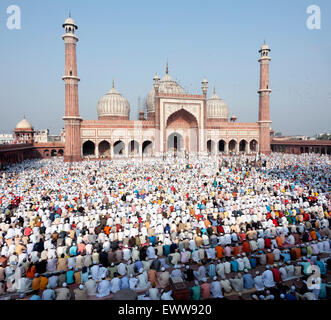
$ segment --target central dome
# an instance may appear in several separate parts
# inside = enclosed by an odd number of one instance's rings
[[[171,77],[167,72],[164,77],[160,80],[159,92],[161,93],[180,94],[186,94],[185,90],[176,82]],[[148,94],[146,98],[146,102],[147,110],[148,113],[155,112],[155,91],[153,87]]]
[[[130,105],[127,99],[118,92],[114,87],[114,82],[112,89],[99,100],[97,110],[99,120],[121,119],[128,120],[130,113]]]
[[[207,100],[207,118],[214,119],[228,119],[228,115],[229,111],[228,105],[221,99],[217,96],[215,91],[214,89],[214,93],[211,98]]]

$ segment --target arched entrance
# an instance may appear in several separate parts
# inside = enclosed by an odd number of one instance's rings
[[[172,152],[176,153],[182,151],[183,145],[183,138],[179,133],[175,132],[170,135],[169,135],[168,139],[167,148],[168,152]]]
[[[109,157],[110,155],[110,143],[107,141],[104,140],[100,142],[98,148],[99,152],[99,156],[102,157]]]
[[[114,146],[114,155],[119,155],[124,156],[125,154],[125,146],[124,142],[119,140],[120,141],[115,142],[113,148]]]
[[[151,141],[148,140],[143,142],[142,151],[143,155],[150,156],[152,156],[153,150],[152,152],[152,147],[153,145]]]
[[[47,149],[45,150],[44,151],[44,157],[49,157],[49,150]]]
[[[62,157],[64,153],[63,149],[60,149],[58,153],[58,156]]]
[[[236,146],[237,142],[235,140],[231,140],[229,143],[229,152],[235,152],[236,150]]]
[[[90,156],[95,154],[95,144],[91,141],[90,140],[86,141],[83,145],[83,156]]]
[[[240,141],[239,146],[239,152],[245,152],[246,150],[247,141],[243,139],[243,140]]]
[[[215,142],[212,140],[208,140],[207,143],[207,150],[208,154],[212,155],[212,154],[216,153],[214,152],[215,146]]]
[[[52,149],[51,153],[51,157],[56,157],[57,155],[57,151],[54,149]]]
[[[130,156],[139,155],[139,143],[137,141],[133,140],[131,141],[130,142],[128,148],[129,154]]]
[[[218,151],[221,152],[225,152],[225,141],[224,140],[220,140],[218,143]]]
[[[255,139],[251,141],[250,142],[250,151],[253,152],[257,152],[258,143]]]
[[[188,152],[193,153],[198,151],[198,123],[194,115],[182,108],[169,116],[166,127],[167,129],[167,151],[171,151],[171,149],[176,149],[178,153],[184,151]]]

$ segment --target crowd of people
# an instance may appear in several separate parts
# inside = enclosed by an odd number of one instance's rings
[[[31,160],[8,167],[0,175],[0,298],[7,299],[14,296],[18,299],[50,300],[126,299],[130,291],[135,299],[170,300],[186,296],[191,300],[212,299],[286,300],[317,300],[330,298],[330,235],[331,205],[330,188],[331,184],[330,157],[312,154],[292,155],[274,153],[269,156],[235,156],[178,158],[173,156],[160,159],[127,159],[107,161],[85,161],[78,163],[64,163],[62,159]],[[187,289],[177,293],[176,286],[182,282]]]

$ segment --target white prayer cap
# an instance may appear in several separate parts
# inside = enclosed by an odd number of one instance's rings
[[[82,285],[81,283],[79,286],[79,290],[80,288],[82,290],[84,287],[83,283]]]
[[[215,282],[217,280],[217,276],[214,276],[213,279]]]
[[[67,286],[67,283],[65,281],[62,286],[65,287]]]
[[[165,271],[165,267],[163,267],[162,266],[161,271]]]

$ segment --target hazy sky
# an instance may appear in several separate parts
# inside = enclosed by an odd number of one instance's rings
[[[238,122],[256,122],[258,114],[258,91],[259,75],[258,51],[265,38],[271,49],[270,84],[273,91],[271,95],[271,112],[272,128],[285,134],[303,134],[310,135],[331,130],[331,0],[282,0],[274,1],[248,0],[234,1],[212,0],[169,0],[165,1],[149,0],[96,0],[92,1],[72,0],[47,1],[43,0],[0,0],[0,39],[1,43],[0,100],[1,109],[0,132],[11,132],[24,114],[36,129],[50,128],[51,133],[58,133],[64,125],[64,84],[61,78],[64,72],[64,49],[62,24],[67,17],[69,9],[79,28],[77,34],[80,40],[77,49],[78,61],[80,114],[85,119],[97,119],[97,102],[110,89],[114,77],[116,89],[130,101],[132,116],[137,114],[138,97],[144,99],[153,85],[153,77],[156,71],[162,77],[165,72],[165,64],[168,58],[170,75],[191,93],[201,93],[201,79],[206,76],[210,85],[208,96],[212,95],[212,87],[216,86],[217,94],[228,103],[230,111],[238,116]],[[6,26],[7,8],[12,3],[21,7],[22,30],[8,30]],[[321,30],[309,30],[306,25],[307,7],[313,3],[321,8]]]

